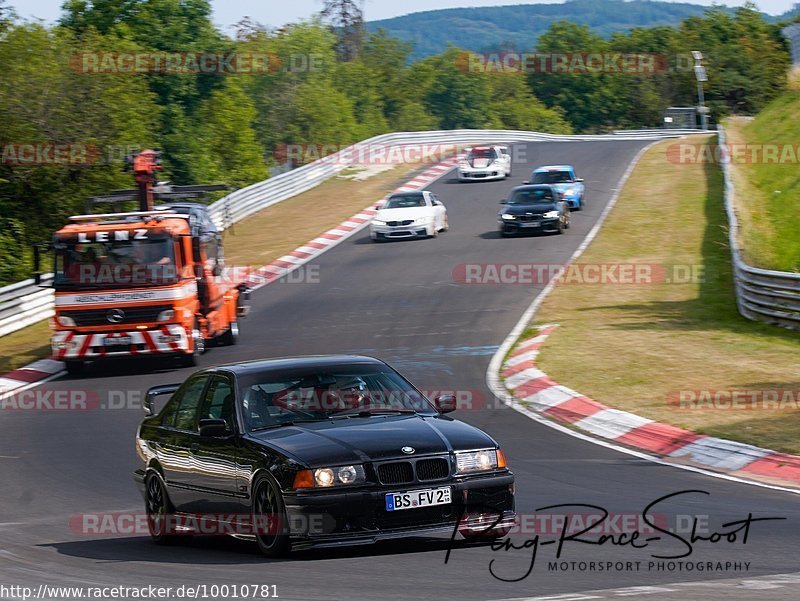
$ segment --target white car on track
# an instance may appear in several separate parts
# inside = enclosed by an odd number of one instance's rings
[[[505,146],[480,146],[466,149],[465,155],[459,158],[458,169],[458,181],[476,181],[499,180],[504,179],[512,174],[512,161],[509,148]]]
[[[446,208],[436,195],[429,191],[411,191],[392,194],[383,206],[376,207],[378,210],[369,226],[371,238],[375,241],[381,241],[393,239],[424,237],[436,237],[439,232],[448,230],[448,221]]]

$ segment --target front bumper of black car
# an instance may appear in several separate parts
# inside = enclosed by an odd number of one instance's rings
[[[553,232],[558,230],[561,217],[549,219],[542,219],[534,221],[508,220],[498,220],[498,224],[501,231],[510,234],[525,232],[534,232],[538,231]]]
[[[511,528],[516,518],[514,511],[514,476],[509,472],[453,479],[423,484],[419,483],[376,488],[367,490],[291,492],[285,494],[284,498],[294,549],[330,547],[374,543],[379,541],[406,537],[451,536],[471,524],[475,527],[472,534]],[[451,504],[391,511],[387,511],[385,498],[388,493],[437,488],[451,486]]]

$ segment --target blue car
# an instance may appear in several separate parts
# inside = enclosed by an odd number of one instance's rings
[[[579,210],[583,208],[586,201],[584,180],[577,177],[573,166],[569,165],[553,165],[539,167],[534,170],[531,177],[530,184],[547,184],[553,186],[557,191],[562,200],[568,202],[570,209]]]

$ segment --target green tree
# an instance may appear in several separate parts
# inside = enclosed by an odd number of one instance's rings
[[[490,123],[491,118],[488,110],[491,92],[487,76],[464,68],[461,59],[463,52],[452,47],[441,55],[427,59],[421,62],[435,71],[436,77],[425,99],[429,111],[439,119],[442,129],[471,128],[483,128]]]

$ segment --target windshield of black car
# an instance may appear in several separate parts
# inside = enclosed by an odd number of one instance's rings
[[[397,373],[388,368],[372,365],[354,365],[331,368],[319,371],[287,373],[262,377],[252,376],[242,379],[241,388],[242,407],[247,429],[251,431],[275,427],[287,422],[325,421],[338,414],[357,414],[362,411],[383,414],[412,411],[430,415],[435,414],[436,410],[425,397]]]
[[[517,190],[513,192],[507,204],[514,205],[528,205],[552,203],[554,202],[553,194],[549,188],[542,188],[540,189],[535,189]]]
[[[538,184],[549,184],[572,183],[573,181],[570,171],[549,171],[547,172],[539,172],[534,174],[533,179],[531,183]]]
[[[415,196],[394,196],[389,199],[383,208],[388,209],[422,207],[426,206],[425,198],[419,194]]]
[[[54,286],[63,289],[108,288],[123,288],[170,284],[177,283],[179,274],[176,265],[174,243],[173,239],[168,237],[155,238],[82,242],[74,238],[55,241],[55,273]]]

